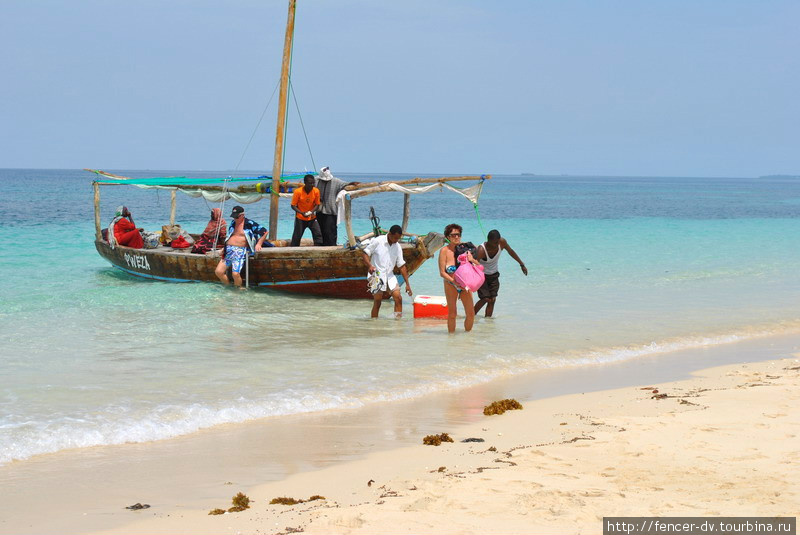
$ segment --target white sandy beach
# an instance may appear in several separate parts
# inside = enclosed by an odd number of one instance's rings
[[[293,436],[272,437],[298,452],[293,474],[272,482],[245,486],[235,479],[224,482],[214,457],[231,457],[246,470],[258,470],[258,441],[242,438],[235,451],[204,451],[207,469],[200,470],[196,451],[184,451],[185,466],[177,462],[188,443],[179,441],[144,464],[135,449],[118,448],[108,459],[99,452],[83,453],[84,465],[68,459],[54,464],[54,456],[42,456],[16,471],[18,493],[5,497],[0,533],[290,533],[600,533],[602,516],[797,516],[800,511],[800,359],[796,353],[771,361],[729,365],[697,371],[688,379],[531,400],[521,399],[525,409],[498,416],[471,415],[470,422],[440,428],[456,441],[436,447],[421,445],[422,437],[430,432],[426,425],[408,429],[407,442],[418,444],[369,453],[374,446],[364,445],[365,456],[351,460],[303,465],[304,442],[323,440],[333,450],[343,430],[335,426],[315,430],[306,425]],[[208,516],[209,509],[231,507],[230,498],[241,490],[253,501],[245,512]],[[289,506],[268,504],[275,497],[307,498],[321,494],[325,499]],[[37,472],[47,468],[61,487],[43,484],[33,496]],[[149,503],[151,508],[133,512],[122,507],[136,502]],[[126,452],[138,462],[125,466],[118,457]],[[110,462],[115,474],[113,481],[102,475]],[[484,442],[461,443],[465,438],[483,438]],[[742,345],[729,345],[725,351],[742,351]],[[73,509],[60,506],[72,499]]]

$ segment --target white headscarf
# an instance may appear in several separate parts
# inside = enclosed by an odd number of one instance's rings
[[[320,169],[320,171],[318,175],[318,179],[324,181],[328,182],[329,181],[333,178],[333,176],[328,166],[325,166]]]

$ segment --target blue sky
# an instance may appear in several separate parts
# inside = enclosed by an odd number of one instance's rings
[[[543,1],[299,0],[294,55],[293,83],[317,167],[326,164],[341,172],[599,174],[607,175],[748,176],[776,173],[800,174],[800,2],[719,0]],[[286,19],[286,1],[126,0],[0,0],[0,167],[234,170],[277,81]],[[274,100],[239,168],[271,171],[275,130]],[[285,158],[287,169],[312,168],[293,104]]]

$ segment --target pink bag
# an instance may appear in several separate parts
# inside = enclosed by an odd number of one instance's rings
[[[468,261],[466,253],[458,257],[459,266],[453,275],[454,279],[458,285],[472,292],[477,291],[483,285],[485,278],[484,269],[482,265],[475,265]]]

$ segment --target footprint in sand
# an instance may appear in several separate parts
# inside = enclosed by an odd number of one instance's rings
[[[529,488],[542,488],[545,486],[543,485],[532,481],[526,480],[511,480],[510,483],[518,485]]]
[[[599,474],[603,477],[613,477],[617,474],[614,473],[616,469],[615,467],[606,467]]]
[[[695,457],[696,459],[711,463],[717,463],[720,461],[717,459],[711,458],[707,456],[703,455],[699,455]],[[700,447],[703,448],[708,445],[704,443],[703,442],[703,446]],[[690,447],[694,448],[697,446],[694,444]]]
[[[580,479],[580,477],[569,474],[563,473],[556,473],[553,475],[560,476],[570,479]]]
[[[435,501],[433,497],[429,496],[424,497],[420,498],[409,504],[401,508],[401,510],[406,511],[425,511],[430,510],[433,505]]]
[[[339,527],[352,528],[359,528],[364,525],[366,521],[363,518],[361,514],[358,514],[354,516],[345,516],[345,515],[334,518],[330,522],[331,525]]]
[[[731,460],[738,461],[754,460],[767,458],[768,457],[762,454],[750,454],[752,455],[748,455],[731,458],[733,459]]]

